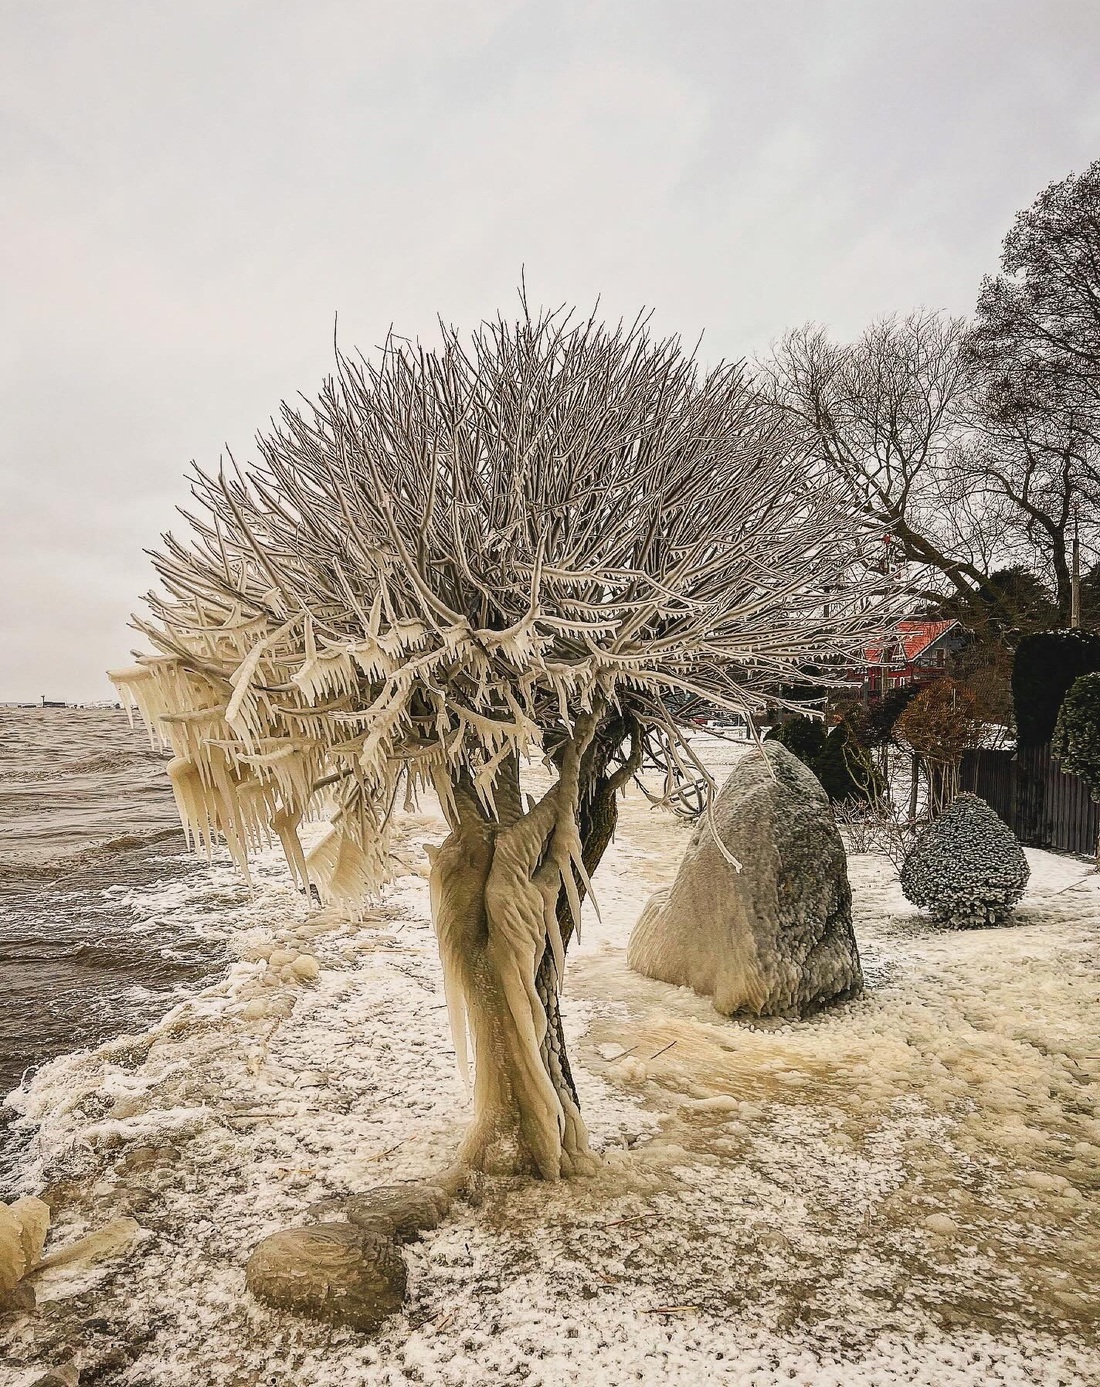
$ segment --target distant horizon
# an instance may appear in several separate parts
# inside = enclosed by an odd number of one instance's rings
[[[32,708],[55,707],[78,708],[101,707],[110,707],[122,710],[122,706],[118,699],[70,699],[52,700],[43,695],[37,700],[0,700],[0,708]]]

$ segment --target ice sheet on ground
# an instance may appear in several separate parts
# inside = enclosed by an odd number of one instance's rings
[[[479,1208],[459,1204],[443,1227],[407,1250],[412,1285],[407,1309],[374,1340],[268,1312],[244,1294],[244,1260],[261,1236],[305,1218],[312,1201],[398,1179],[431,1177],[451,1160],[469,1103],[456,1071],[429,914],[423,842],[440,841],[445,826],[429,805],[403,821],[398,849],[408,870],[360,923],[313,909],[270,859],[249,904],[224,922],[239,958],[225,981],[174,1010],[155,1031],[49,1064],[16,1099],[39,1128],[24,1188],[59,1191],[51,1248],[119,1217],[135,1217],[143,1232],[123,1260],[62,1268],[39,1288],[45,1311],[12,1329],[7,1370],[18,1387],[31,1383],[68,1333],[92,1364],[111,1344],[128,1346],[104,1384],[262,1384],[623,1384],[985,1387],[999,1383],[1081,1387],[1100,1380],[1096,1330],[1100,1124],[1095,1111],[1100,884],[1084,862],[1031,851],[1032,881],[1013,928],[939,934],[906,903],[884,858],[851,859],[857,929],[870,985],[865,999],[802,1024],[729,1022],[694,994],[629,974],[625,940],[650,890],[671,881],[688,829],[632,792],[596,882],[601,918],[590,909],[569,969],[564,1002],[585,1117],[605,1156],[605,1174],[589,1181],[488,1185]],[[209,909],[209,882],[170,885],[158,910]],[[320,960],[319,981],[302,982],[290,967],[302,953]],[[135,1171],[125,1161],[137,1147],[173,1148]]]

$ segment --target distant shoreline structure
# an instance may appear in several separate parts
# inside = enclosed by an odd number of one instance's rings
[[[0,700],[0,708],[17,709],[64,709],[121,710],[121,704],[115,700],[73,701],[51,700],[42,695],[38,701],[8,701]]]

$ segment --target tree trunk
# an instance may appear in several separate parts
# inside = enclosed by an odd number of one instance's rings
[[[617,821],[617,792],[641,765],[642,747],[638,728],[627,725],[622,719],[616,719],[603,728],[585,753],[577,815],[585,876],[591,879],[613,837]],[[546,1003],[548,1023],[543,1049],[544,1061],[577,1102],[577,1094],[568,1059],[559,1002],[559,992],[561,985],[551,943],[547,937],[536,976],[536,987]],[[572,938],[574,924],[569,895],[563,887],[558,896],[556,916],[564,951]],[[632,739],[629,759],[612,775],[608,775],[608,761],[628,734]],[[587,885],[583,879],[577,883],[578,900],[583,902]]]
[[[542,1059],[548,1031],[547,1003],[534,982],[546,934],[546,914],[557,898],[557,884],[536,883],[538,854],[530,850],[535,837],[521,819],[514,827],[498,827],[483,821],[461,823],[436,854],[431,873],[433,908],[460,1061],[464,1062],[465,1028],[468,1023],[474,1063],[474,1120],[460,1150],[460,1160],[473,1168],[498,1173],[536,1173],[550,1179],[583,1170],[591,1163],[587,1135],[571,1086]]]
[[[909,808],[909,820],[911,825],[916,825],[919,785],[920,758],[914,750],[912,754]]]
[[[497,1173],[531,1173],[550,1180],[595,1168],[566,1053],[558,1000],[565,953],[587,881],[611,839],[616,817],[615,794],[634,758],[611,777],[606,774],[607,761],[624,734],[610,748],[605,735],[593,746],[593,719],[588,718],[559,752],[560,779],[538,804],[521,813],[517,766],[504,764],[493,785],[492,816],[463,779],[443,792],[452,833],[433,856],[431,879],[433,911],[460,1065],[464,1065],[467,1022],[474,1051],[474,1118],[458,1156],[469,1167]]]

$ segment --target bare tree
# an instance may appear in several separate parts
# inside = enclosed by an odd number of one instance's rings
[[[973,418],[983,437],[984,469],[991,488],[1008,498],[1008,532],[1023,549],[1036,552],[1040,569],[1055,587],[1060,623],[1067,624],[1070,613],[1070,546],[1072,533],[1079,529],[1087,562],[1100,556],[1100,164],[1099,160],[1082,173],[1052,184],[1018,215],[1003,243],[1000,274],[983,279],[973,328],[967,338],[966,353],[976,388]]]
[[[981,622],[989,575],[999,568],[1021,564],[1051,582],[1059,621],[1068,621],[1070,601],[1070,547],[1075,526],[1080,529],[1086,562],[1100,553],[1100,449],[1088,450],[1095,418],[1081,402],[1081,390],[1018,357],[995,352],[981,329],[968,329],[964,321],[922,312],[873,324],[854,344],[833,344],[822,329],[804,328],[787,335],[759,373],[763,393],[798,428],[804,442],[832,471],[859,490],[868,527],[883,539],[883,552],[915,568],[914,593],[929,599],[946,592],[965,602],[972,622]]]
[[[1100,163],[1099,159],[1081,173],[1051,184],[1016,218],[1002,245],[1001,273],[983,279],[969,350],[987,378],[1008,380],[1016,400],[1033,407],[1045,401],[1046,413],[1073,411],[1078,429],[1100,446]]]
[[[1002,555],[1021,561],[1043,577],[1053,590],[1058,625],[1068,625],[1071,608],[1071,557],[1074,538],[1077,534],[1086,565],[1100,557],[1100,450],[1090,447],[1094,425],[1089,412],[1079,410],[1048,388],[1041,398],[1019,394],[1010,369],[994,380],[983,380],[977,370],[971,415],[975,438],[969,484],[973,492],[984,496],[999,522]]]
[[[867,528],[882,542],[883,559],[918,566],[927,596],[948,589],[967,599],[979,590],[994,556],[995,541],[986,522],[984,497],[968,484],[970,435],[960,410],[967,398],[967,367],[962,354],[966,322],[921,311],[900,319],[890,317],[872,324],[854,344],[834,343],[822,328],[808,326],[787,334],[767,361],[758,364],[758,389],[794,425],[803,444],[859,495]]]
[[[259,441],[260,463],[197,479],[189,545],[167,536],[154,560],[164,591],[148,596],[153,618],[134,622],[159,651],[112,677],[176,754],[169,771],[185,825],[201,844],[222,835],[242,868],[269,828],[279,835],[294,874],[332,898],[358,900],[387,877],[387,828],[400,797],[435,791],[451,831],[431,862],[432,903],[458,1054],[465,1057],[469,1026],[475,1063],[474,1120],[460,1157],[475,1168],[537,1171],[551,1180],[593,1162],[562,1037],[558,998],[566,951],[597,864],[615,829],[617,795],[647,756],[663,770],[670,800],[685,782],[710,781],[691,740],[691,717],[707,706],[751,714],[804,667],[858,649],[882,623],[882,582],[861,567],[860,517],[729,364],[703,374],[675,341],[653,341],[642,322],[611,329],[556,314],[530,317],[487,324],[466,345],[450,330],[435,351],[391,340],[375,362],[343,358],[314,405],[282,411],[281,423]],[[305,817],[327,815],[329,832],[307,857],[297,834]],[[523,767],[534,758],[553,776],[540,798],[525,792]]]

